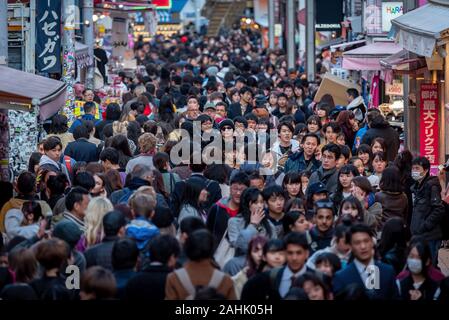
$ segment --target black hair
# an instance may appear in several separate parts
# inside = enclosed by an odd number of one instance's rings
[[[33,222],[37,222],[43,216],[42,211],[42,209],[38,201],[25,201],[22,205],[22,211],[24,215],[25,216],[29,214],[33,214]]]
[[[328,127],[331,127],[333,132],[338,134],[342,132],[341,126],[337,123],[333,121],[330,122],[324,125],[322,129],[324,133],[325,133]]]
[[[373,154],[373,162],[375,158],[379,158],[382,161],[387,162],[387,160],[386,153],[382,152],[377,152]]]
[[[302,216],[306,217],[305,216],[305,213],[297,210],[292,210],[294,211],[288,211],[284,216],[282,220],[284,235],[286,235],[291,232],[292,232],[290,228],[293,224],[294,225],[297,220]]]
[[[246,119],[242,116],[237,116],[232,119],[234,123],[234,124],[238,122],[238,123],[242,123],[246,129],[248,127],[248,123]]]
[[[139,254],[139,250],[135,241],[131,239],[126,238],[120,239],[115,242],[112,249],[111,258],[112,266],[114,270],[120,270],[131,269],[136,266]]]
[[[244,95],[246,92],[250,92],[253,97],[254,94],[251,88],[247,86],[243,86],[240,90],[239,93],[240,95]]]
[[[373,159],[373,155],[372,150],[370,146],[366,144],[362,144],[358,147],[360,148],[357,148],[356,154],[358,157],[360,153],[367,153],[369,154],[369,158],[368,163],[371,164]]]
[[[267,201],[273,196],[277,197],[280,196],[284,198],[285,200],[285,192],[283,188],[281,186],[277,185],[273,184],[275,185],[270,185],[264,188],[263,192],[262,193],[264,200]]]
[[[82,125],[85,126],[89,134],[91,134],[93,131],[95,127],[95,125],[93,121],[89,120],[82,120]]]
[[[316,139],[317,143],[318,146],[320,143],[320,139],[317,134],[313,133],[306,133],[302,138],[301,142],[303,145],[306,141],[306,139],[311,137],[315,139]]]
[[[304,198],[294,197],[295,198],[291,198],[285,202],[284,207],[284,212],[288,213],[288,212],[292,211],[292,208],[295,207],[300,207],[304,210],[301,211],[305,212],[305,204],[306,206],[305,200]],[[296,209],[295,211],[297,211]]]
[[[251,212],[250,208],[251,204],[257,201],[262,194],[259,189],[254,187],[250,187],[245,189],[241,195],[240,204],[238,212],[239,216],[243,218],[245,222],[245,227],[249,225],[251,217]],[[269,239],[272,235],[272,232],[270,224],[268,219],[266,215],[265,215],[260,224],[264,227]]]
[[[350,225],[354,222],[362,222],[363,220],[364,214],[364,210],[361,203],[358,199],[351,195],[341,201],[339,209],[339,217],[337,223],[336,221],[336,225],[340,225],[341,223],[345,225]],[[358,213],[357,217],[355,219],[351,216],[350,218],[349,215],[342,214],[342,210],[345,203],[350,203],[352,207],[354,207],[357,209]]]
[[[382,228],[382,232],[380,240],[377,247],[379,255],[383,258],[391,249],[395,248],[404,255],[406,250],[407,244],[407,229],[404,220],[400,217],[392,217],[386,221]],[[404,256],[402,262],[405,262],[405,256]]]
[[[290,232],[290,233],[286,235],[283,239],[287,248],[289,244],[300,246],[305,250],[309,250],[309,244],[307,238],[307,237],[304,233],[296,232]]]
[[[52,117],[51,122],[49,133],[54,134],[61,134],[67,132],[68,128],[68,119],[65,115],[57,114]]]
[[[290,184],[297,183],[301,183],[301,177],[299,173],[297,172],[291,171],[286,173],[283,179],[282,185],[285,189],[285,185]]]
[[[236,184],[234,183],[246,185],[248,188],[250,185],[250,181],[249,177],[246,173],[242,171],[238,171],[237,173],[233,175],[230,181],[230,184],[228,185]]]
[[[422,263],[422,267],[421,274],[426,276],[428,275],[427,271],[428,267],[427,264],[428,262],[432,263],[431,251],[427,240],[421,236],[416,236],[411,239],[411,240],[407,250],[406,255],[407,256],[409,255],[413,248],[416,248],[420,257]]]
[[[141,134],[141,127],[138,121],[129,121],[127,127],[127,138],[132,141],[133,141],[136,146],[139,146],[138,139]]]
[[[205,170],[204,171],[204,176],[209,179],[212,180],[216,181],[221,184],[227,184],[228,178],[229,175],[231,170],[230,170],[228,166],[224,164],[217,164],[213,163],[213,164],[207,166]]]
[[[96,106],[95,102],[85,102],[84,107],[83,105],[84,111],[85,114],[90,113],[96,108]]]
[[[119,104],[115,103],[109,103],[106,108],[106,120],[118,121],[120,119],[121,111]]]
[[[257,125],[258,121],[258,117],[255,114],[251,113],[249,113],[244,116],[247,121],[251,120],[256,122]]]
[[[346,145],[340,145],[339,148],[340,146],[341,155],[343,155],[345,159],[349,159],[351,156],[351,149]]]
[[[321,130],[322,126],[321,120],[317,115],[314,115],[310,116],[307,120],[307,124],[309,124],[313,122],[315,122],[318,126],[318,131]]]
[[[63,148],[61,140],[57,137],[55,136],[51,136],[44,140],[43,146],[44,150],[45,151],[49,151],[56,148],[58,145],[61,149]]]
[[[90,136],[89,133],[88,129],[83,123],[75,128],[73,132],[73,136],[75,140],[82,138],[89,139]]]
[[[430,168],[430,163],[428,159],[429,158],[423,157],[417,157],[412,160],[412,166],[414,165],[418,165],[422,167],[423,167],[424,170],[429,170]]]
[[[148,245],[148,249],[150,256],[150,262],[158,262],[163,264],[167,264],[171,256],[173,255],[176,257],[178,257],[180,253],[180,247],[179,243],[177,239],[170,235],[159,235],[150,240]]]
[[[95,187],[95,182],[94,178],[92,174],[88,172],[79,172],[75,175],[73,183],[74,186],[78,186],[90,191],[91,190]]]
[[[30,195],[34,193],[35,189],[36,177],[33,173],[27,171],[23,171],[19,176],[17,180],[17,188],[20,194],[25,195]]]
[[[363,233],[367,234],[371,239],[374,235],[374,234],[373,230],[367,225],[362,223],[358,223],[351,226],[348,233],[346,235],[346,242],[349,244],[351,244],[352,240],[352,236],[356,233]]]
[[[340,148],[337,144],[331,143],[326,145],[322,148],[321,152],[323,155],[325,151],[327,151],[331,153],[334,153],[335,157],[335,160],[337,160],[340,158],[341,154]]]
[[[263,247],[263,255],[265,255],[270,252],[274,252],[285,251],[286,247],[286,245],[283,239],[271,239],[270,241],[269,239]]]
[[[28,167],[28,171],[32,173],[35,173],[34,170],[35,165],[39,165],[40,160],[42,156],[39,152],[33,152],[30,157],[29,160]]]
[[[100,154],[100,159],[101,161],[105,161],[107,160],[111,162],[111,164],[116,165],[119,163],[119,153],[116,149],[111,147],[106,147]]]
[[[358,90],[353,88],[350,88],[346,90],[346,93],[354,98],[354,99],[358,97],[359,95],[359,94]]]
[[[400,179],[400,173],[399,169],[395,166],[389,166],[383,171],[381,179],[379,184],[379,188],[383,191],[394,192],[402,192],[404,187],[403,186]]]
[[[340,258],[339,260],[338,256],[333,253],[329,252],[324,252],[320,254],[316,258],[315,262],[315,266],[316,266],[322,263],[329,263],[332,269],[332,273],[334,274],[342,268]]]
[[[189,260],[194,261],[200,261],[205,259],[209,259],[213,257],[214,249],[214,238],[212,234],[206,229],[201,229],[193,232],[189,235],[184,245],[184,249],[185,253]]]
[[[341,192],[343,191],[343,187],[340,181],[340,176],[343,174],[352,174],[353,176],[354,177],[359,176],[359,173],[357,169],[354,165],[350,164],[346,164],[348,165],[345,165],[341,168],[340,169],[338,173],[337,190],[337,192]]]
[[[70,192],[66,195],[65,199],[65,203],[67,211],[72,211],[74,207],[75,203],[80,202],[83,200],[83,196],[85,195],[89,195],[89,192],[85,189],[81,187],[75,187],[70,190]]]
[[[202,190],[203,190],[203,186],[200,182],[195,179],[190,179],[186,181],[185,188],[183,194],[181,203],[182,205],[187,204],[197,209],[199,209],[199,200],[198,200]]]
[[[204,229],[206,229],[206,225],[202,219],[194,216],[190,216],[185,218],[180,222],[180,224],[179,228],[181,233],[185,233],[188,235],[197,230]]]
[[[278,133],[280,133],[283,126],[287,127],[291,132],[293,135],[294,130],[294,127],[290,124],[292,123],[286,122],[281,122],[281,124],[280,122],[278,126],[277,130],[278,128]]]
[[[60,173],[55,176],[50,176],[47,181],[46,185],[49,190],[52,197],[63,194],[69,182],[65,174],[61,173]]]

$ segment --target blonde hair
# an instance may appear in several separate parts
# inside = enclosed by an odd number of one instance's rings
[[[102,240],[104,234],[103,231],[103,218],[105,214],[113,210],[113,206],[110,200],[104,197],[95,197],[90,201],[86,211],[85,221],[86,227],[85,235],[86,241],[88,247],[93,245],[97,243]]]
[[[114,136],[118,134],[122,134],[126,136],[127,136],[127,131],[128,121],[122,121],[124,122],[118,121],[114,121],[112,125],[113,127],[113,134]]]
[[[155,149],[157,141],[156,137],[151,133],[144,133],[138,138],[138,142],[140,150],[142,153],[146,153],[151,151]]]

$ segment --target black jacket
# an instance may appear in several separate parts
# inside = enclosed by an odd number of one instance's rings
[[[92,266],[100,266],[112,271],[113,270],[112,263],[112,249],[115,242],[119,238],[116,236],[106,236],[101,243],[95,245],[87,249],[84,253],[86,260],[86,267],[88,268]]]
[[[229,109],[227,115],[229,119],[233,120],[235,117],[240,116],[244,116],[247,114],[252,112],[253,108],[251,105],[247,105],[246,109],[244,114],[242,114],[242,108],[240,103],[234,103],[229,106]]]
[[[128,281],[124,291],[124,299],[132,301],[141,300],[161,301],[165,299],[165,291],[166,279],[168,275],[172,270],[164,265],[150,265]]]
[[[69,143],[64,151],[64,154],[72,158],[77,161],[84,161],[88,163],[91,162],[97,162],[99,159],[98,150],[96,145],[90,142],[84,138],[80,138],[75,141]]]
[[[246,282],[243,288],[241,296],[241,301],[266,301],[264,300],[275,301],[282,300],[282,297],[280,296],[279,289],[284,271],[287,266],[282,266],[284,267],[277,268],[261,273],[255,275]],[[310,273],[317,274],[315,271],[307,267],[306,272]]]
[[[424,237],[427,240],[442,240],[442,230],[440,224],[445,216],[445,208],[441,199],[441,187],[437,177],[428,175],[421,183],[416,182],[412,187],[412,191],[414,195],[413,210],[410,229],[413,236],[419,235]]]
[[[400,144],[399,134],[396,130],[392,128],[388,122],[380,117],[377,117],[371,122],[370,127],[365,134],[362,139],[361,144],[366,144],[370,145],[375,138],[379,137],[384,139],[387,147],[386,157],[387,155],[387,161],[394,161],[397,155]]]
[[[227,203],[228,203],[227,199],[223,199],[212,206],[209,211],[206,223],[208,230],[213,234],[215,239],[214,246],[215,250],[217,248],[228,226],[228,222],[230,218],[230,215],[227,208]]]
[[[222,198],[221,189],[217,181],[212,180],[208,179],[202,175],[193,173],[189,179],[190,180],[192,179],[200,182],[209,193],[208,201],[204,205],[202,209],[209,210],[213,204]],[[180,209],[185,187],[186,187],[186,181],[180,181],[175,184],[174,190],[170,196],[170,208],[173,214],[177,217],[179,216]]]
[[[427,277],[418,289],[421,293],[421,297],[417,300],[426,301],[433,301],[436,292],[439,287],[439,283]],[[415,289],[413,284],[413,280],[411,275],[399,281],[400,283],[400,296],[402,300],[411,300],[409,291]]]

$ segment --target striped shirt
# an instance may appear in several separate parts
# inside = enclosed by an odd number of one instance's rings
[[[67,211],[66,210],[63,214],[64,219],[67,219],[75,223],[80,229],[83,233],[87,230],[86,229],[84,221],[83,221],[71,213]]]

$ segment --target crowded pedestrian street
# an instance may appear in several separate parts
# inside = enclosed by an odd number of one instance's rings
[[[156,302],[165,300],[242,301],[248,306],[222,305],[227,314],[274,314],[271,303],[282,300],[391,301],[449,301],[449,0],[410,0],[398,1],[366,0],[114,0],[0,0],[0,300],[18,301],[141,300]],[[204,302],[200,307],[181,303],[171,315],[198,315],[205,318],[219,312]]]

